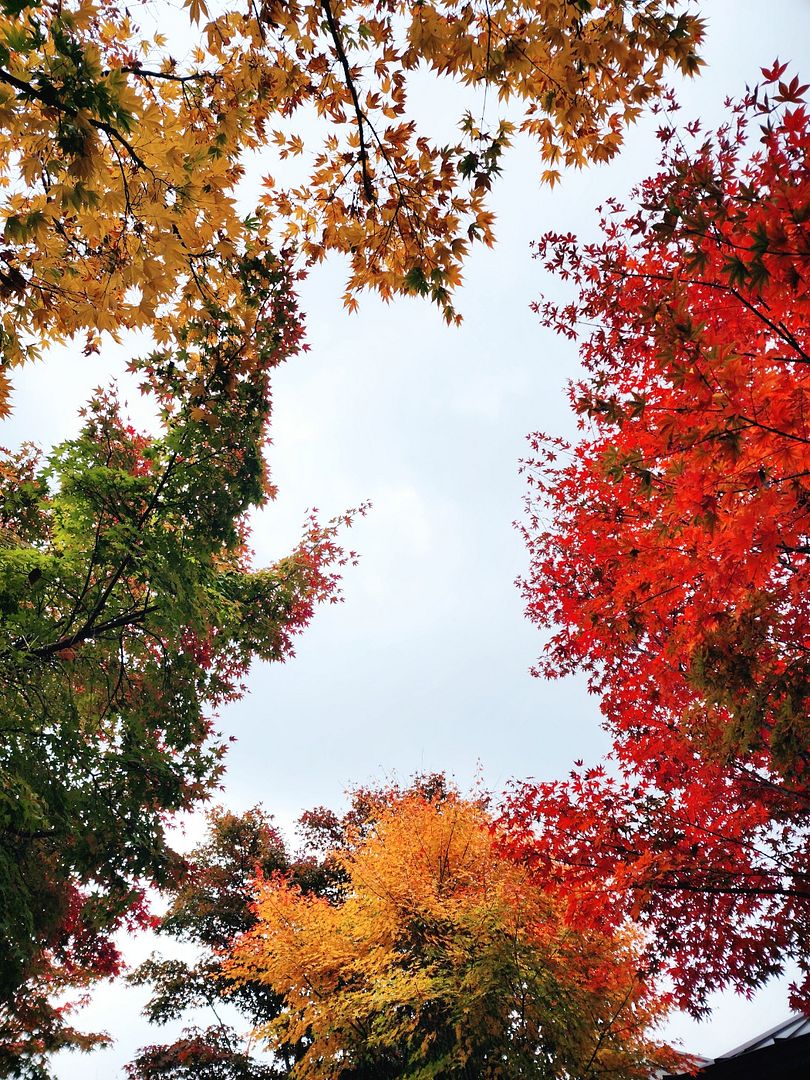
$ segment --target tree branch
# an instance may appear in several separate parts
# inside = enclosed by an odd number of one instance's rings
[[[321,0],[321,6],[326,18],[327,25],[335,47],[339,61],[343,69],[347,87],[351,96],[357,122],[360,146],[359,158],[361,163],[363,186],[364,192],[367,202],[374,203],[376,198],[371,177],[368,170],[368,152],[364,128],[366,117],[361,107],[357,91],[348,60],[343,44],[339,26],[332,10],[329,0]]]
[[[0,69],[0,81],[15,88],[24,96],[41,102],[49,107],[73,117],[77,117],[80,111],[65,103],[51,84],[45,83],[38,87],[19,79],[4,69]],[[88,117],[88,123],[118,142],[126,149],[133,162],[144,171],[153,172],[131,144],[119,130],[107,122]]]
[[[30,650],[29,654],[40,659],[44,659],[63,650],[71,648],[88,640],[94,639],[111,630],[139,624],[149,614],[157,610],[157,605],[150,605],[134,611],[129,611],[122,613],[103,622],[87,623],[73,634],[63,637],[57,641]]]

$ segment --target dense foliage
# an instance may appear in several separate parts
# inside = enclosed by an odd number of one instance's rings
[[[239,815],[219,809],[209,813],[207,837],[187,856],[185,872],[171,888],[168,912],[154,924],[162,936],[195,950],[192,960],[154,954],[129,976],[131,983],[151,988],[145,1013],[151,1023],[162,1024],[209,1010],[215,1023],[203,1030],[191,1028],[171,1043],[144,1047],[126,1071],[133,1080],[178,1080],[199,1075],[215,1080],[229,1080],[233,1077],[255,1080],[288,1075],[292,1064],[303,1055],[306,1043],[282,1047],[276,1068],[256,1055],[252,1029],[277,1017],[283,1006],[282,994],[258,980],[248,980],[236,987],[222,976],[223,963],[233,939],[257,925],[254,907],[256,875],[269,879],[279,873],[304,892],[335,899],[343,894],[347,880],[335,854],[364,835],[383,808],[404,793],[395,782],[382,787],[353,789],[348,809],[342,815],[321,806],[301,814],[298,825],[302,849],[292,856],[269,815],[256,807]],[[442,797],[448,790],[443,775],[416,776],[405,791],[427,797]],[[228,1019],[236,1010],[246,1026],[241,1032]]]
[[[2,893],[0,981],[6,1046],[22,1053],[29,1019],[48,1012],[43,999],[64,983],[117,971],[118,955],[107,935],[123,920],[138,919],[142,886],[171,882],[178,862],[166,842],[167,817],[203,799],[220,776],[223,744],[212,727],[217,708],[243,691],[242,680],[252,658],[284,659],[316,603],[334,593],[334,564],[343,557],[334,542],[334,529],[312,523],[298,550],[272,568],[253,568],[245,539],[244,514],[267,496],[263,451],[269,407],[268,371],[297,348],[300,332],[288,272],[280,262],[244,262],[240,274],[252,301],[238,319],[210,304],[205,318],[186,325],[176,350],[159,350],[135,366],[161,407],[161,433],[150,438],[127,425],[113,392],[100,392],[90,401],[79,436],[56,448],[43,465],[32,447],[3,457],[4,488],[0,497],[0,661],[4,690],[0,704],[2,799],[0,803],[0,886]],[[30,1047],[35,1051],[44,1033],[35,1030]]]
[[[703,25],[680,0],[611,0],[607,4],[505,1],[484,4],[351,0],[217,4],[210,14],[204,0],[190,0],[180,16],[164,6],[154,15],[101,0],[11,0],[0,9],[0,177],[7,188],[0,207],[5,245],[0,260],[0,346],[5,363],[14,363],[71,334],[87,332],[87,349],[98,348],[101,332],[148,326],[163,342],[204,309],[211,296],[223,307],[242,304],[241,285],[229,267],[249,236],[267,252],[284,230],[310,260],[336,249],[351,258],[347,303],[362,287],[378,288],[386,298],[401,292],[430,294],[452,318],[451,296],[471,241],[493,240],[493,218],[486,195],[514,129],[504,105],[515,102],[522,127],[536,139],[552,181],[558,164],[606,160],[617,152],[625,128],[660,91],[667,64],[695,72]],[[492,87],[486,130],[468,114],[441,139],[429,135],[408,114],[409,81],[420,67],[466,85],[469,108],[478,114],[486,88]],[[256,202],[239,189],[249,157],[270,146],[265,168],[280,166],[281,182],[266,177]],[[307,147],[313,156],[298,185],[289,159],[305,151],[301,135],[313,113],[321,120]]]
[[[609,205],[601,243],[582,246],[572,236],[548,235],[538,251],[548,267],[577,287],[573,303],[539,305],[545,324],[580,340],[585,377],[570,389],[584,432],[573,448],[535,437],[527,538],[532,567],[522,586],[531,619],[554,630],[538,671],[547,676],[585,669],[614,739],[613,763],[516,793],[512,809],[515,846],[555,878],[576,897],[580,912],[606,905],[639,918],[654,932],[659,961],[668,965],[686,1007],[700,1012],[707,990],[730,983],[745,993],[792,960],[804,973],[793,1003],[810,1005],[809,773],[810,608],[810,137],[804,87],[779,64],[732,110],[726,127],[704,137],[698,125],[661,131],[666,148],[660,171],[639,188],[634,212]]]
[[[273,1052],[284,1057],[289,1047],[304,1047],[289,1071],[290,1078],[368,1078],[398,1080],[420,1077],[646,1077],[654,1066],[672,1066],[680,1059],[667,1047],[654,1043],[649,1030],[668,1005],[640,973],[638,944],[631,932],[572,932],[545,891],[535,886],[526,870],[500,855],[487,809],[450,791],[432,800],[407,792],[379,809],[353,844],[334,854],[347,879],[341,895],[331,898],[307,892],[284,874],[258,881],[257,924],[237,939],[224,972],[240,986],[265,985],[284,999],[280,1013],[259,1030]]]

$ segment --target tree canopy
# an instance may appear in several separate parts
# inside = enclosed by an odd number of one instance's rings
[[[602,242],[583,246],[572,236],[548,235],[538,249],[548,268],[575,284],[576,296],[569,305],[539,304],[544,323],[579,341],[586,377],[571,387],[572,404],[582,418],[583,437],[571,447],[535,436],[526,537],[532,565],[522,585],[530,618],[554,631],[537,671],[548,677],[583,668],[600,700],[615,749],[609,768],[578,769],[569,781],[529,787],[516,794],[511,810],[516,843],[554,875],[565,865],[568,887],[639,918],[653,930],[660,962],[668,964],[687,1007],[699,1013],[709,989],[730,984],[745,992],[793,960],[804,972],[793,1003],[808,1007],[808,763],[810,527],[809,328],[810,238],[810,132],[802,85],[776,64],[733,110],[724,128],[704,135],[698,123],[661,132],[666,147],[659,172],[639,187],[635,211],[608,205]]]
[[[704,23],[685,0],[194,0],[161,24],[108,0],[1,0],[0,14],[0,418],[10,410],[10,369],[62,343],[87,355],[137,329],[148,342],[129,368],[156,409],[154,430],[135,430],[113,387],[94,392],[75,435],[44,454],[29,444],[0,458],[0,1073],[41,1080],[52,1051],[102,1042],[71,1027],[69,1012],[93,981],[122,971],[115,932],[151,926],[199,950],[193,962],[152,957],[132,979],[152,987],[149,1018],[162,1023],[200,1005],[235,1004],[274,1057],[264,1061],[224,1022],[142,1051],[128,1069],[131,1080],[289,1080],[642,1076],[684,1063],[652,1033],[673,1002],[701,1016],[711,991],[730,985],[746,994],[792,962],[801,969],[792,1004],[810,1011],[810,624],[807,601],[810,578],[810,122],[804,85],[776,61],[714,132],[664,123],[659,170],[636,189],[631,209],[608,200],[597,243],[554,231],[541,239],[537,257],[573,290],[573,300],[536,304],[543,325],[579,342],[584,374],[569,390],[582,432],[573,444],[533,435],[524,536],[531,566],[521,583],[529,617],[551,636],[535,672],[545,677],[585,671],[614,743],[607,760],[546,783],[516,784],[499,814],[431,775],[405,789],[357,790],[344,816],[320,807],[301,818],[305,849],[293,856],[265,812],[212,813],[208,838],[184,862],[168,841],[171,818],[210,797],[224,769],[218,710],[241,695],[253,659],[284,661],[319,602],[337,599],[339,569],[352,559],[337,539],[356,511],[324,526],[312,517],[296,550],[273,566],[257,567],[250,550],[249,514],[273,495],[266,458],[272,371],[304,346],[294,287],[307,266],[339,253],[349,266],[343,303],[353,310],[363,290],[428,297],[456,322],[455,294],[472,244],[495,242],[491,191],[514,141],[534,143],[541,182],[556,184],[563,168],[610,160],[641,111],[662,99],[668,69],[696,73]],[[412,106],[424,78],[449,84],[460,106],[447,129]],[[172,898],[163,919],[152,918],[144,894],[155,885]]]
[[[346,302],[368,286],[388,298],[403,292],[430,294],[453,319],[451,296],[471,242],[491,243],[495,232],[486,194],[516,127],[537,140],[548,180],[557,178],[557,165],[609,159],[621,145],[623,131],[660,92],[667,64],[694,73],[703,25],[682,0],[613,0],[601,5],[501,0],[494,4],[377,2],[337,0],[211,6],[190,0],[186,20],[166,21],[156,33],[115,3],[87,0],[16,1],[0,10],[0,171],[5,244],[0,261],[0,345],[6,367],[81,332],[90,351],[99,348],[102,333],[147,326],[162,345],[214,298],[223,308],[241,304],[241,281],[230,268],[248,244],[275,251],[281,234],[310,261],[339,250],[351,260]],[[420,68],[466,86],[469,110],[442,142],[408,113],[409,83]],[[269,145],[276,153],[258,158],[280,175],[266,177],[256,200],[246,196],[242,186],[248,162]],[[300,184],[288,179],[290,159],[302,155],[313,116],[317,118]]]
[[[675,1066],[679,1055],[654,1041],[649,1029],[667,1010],[667,999],[644,978],[633,931],[577,933],[566,926],[554,901],[534,884],[528,871],[500,854],[489,814],[480,802],[463,799],[451,791],[435,800],[407,792],[374,815],[360,840],[335,855],[347,881],[337,900],[307,892],[283,875],[259,880],[255,926],[236,939],[224,973],[238,985],[263,984],[283,997],[282,1011],[259,1030],[271,1050],[282,1055],[288,1046],[305,1047],[289,1069],[290,1078],[349,1078],[484,1077],[647,1076],[651,1068]]]

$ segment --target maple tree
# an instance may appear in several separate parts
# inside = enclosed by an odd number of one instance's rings
[[[399,292],[428,294],[453,318],[451,294],[471,242],[491,243],[494,233],[486,194],[516,127],[538,141],[547,181],[557,180],[559,166],[609,159],[620,147],[623,130],[660,91],[667,63],[689,74],[698,70],[702,23],[681,0],[586,2],[500,0],[493,4],[300,0],[208,9],[205,0],[190,0],[187,14],[198,29],[189,50],[189,25],[167,19],[157,34],[140,28],[128,10],[106,0],[10,0],[0,12],[0,181],[3,185],[4,248],[0,255],[1,343],[6,369],[50,344],[84,332],[87,350],[98,349],[102,333],[147,326],[163,344],[214,297],[224,307],[242,304],[241,285],[230,264],[250,245],[272,250],[281,231],[311,261],[337,250],[350,258],[347,304],[361,288],[376,287],[387,299]],[[469,108],[486,107],[480,122],[466,112],[459,131],[442,140],[423,131],[407,112],[409,81],[421,67],[469,87]],[[266,181],[255,206],[239,191],[249,157],[270,145],[282,161],[304,155],[305,143],[293,124],[314,116],[321,121],[306,148],[311,154],[302,183]]]
[[[107,918],[100,927],[93,906],[86,895],[72,883],[62,881],[60,890],[55,889],[54,858],[37,871],[30,857],[18,869],[26,877],[27,899],[42,906],[37,910],[37,932],[42,934],[36,953],[28,957],[21,985],[8,985],[8,961],[4,959],[4,983],[0,997],[0,1075],[21,1080],[49,1080],[48,1058],[54,1053],[65,1048],[89,1051],[110,1041],[106,1035],[81,1031],[72,1026],[68,1017],[74,1006],[82,1002],[85,989],[100,978],[115,976],[121,961],[111,938],[112,931],[123,928],[136,929],[144,925],[146,912],[136,900],[118,918]],[[10,909],[19,906],[18,898],[6,891],[5,897]]]
[[[255,874],[287,873],[307,890],[323,892],[331,886],[331,872],[311,859],[291,859],[282,837],[267,814],[255,807],[240,816],[220,809],[209,813],[207,837],[188,855],[186,873],[173,889],[169,909],[156,925],[160,933],[196,947],[198,953],[192,961],[151,956],[128,977],[133,984],[151,987],[151,997],[144,1012],[151,1023],[162,1024],[182,1017],[190,1009],[211,1008],[217,1022],[204,1030],[190,1028],[171,1044],[145,1047],[127,1067],[127,1074],[135,1080],[157,1080],[160,1076],[177,1080],[185,1076],[246,1077],[258,1080],[279,1075],[275,1069],[251,1055],[251,1041],[222,1021],[218,1008],[235,1006],[251,1028],[277,1014],[282,1004],[278,993],[256,981],[234,989],[221,978],[223,955],[235,935],[247,931],[256,923],[252,909]]]
[[[126,1069],[132,1080],[184,1080],[185,1076],[259,1080],[288,1074],[288,1070],[303,1051],[303,1046],[285,1047],[277,1068],[256,1056],[252,1029],[278,1015],[284,1001],[278,993],[256,980],[235,987],[221,976],[223,961],[234,936],[250,929],[257,922],[253,908],[256,873],[268,878],[282,872],[304,892],[337,899],[345,885],[345,874],[334,855],[366,833],[381,810],[405,791],[439,799],[449,790],[444,775],[430,774],[415,776],[404,790],[397,783],[351,790],[348,809],[342,815],[321,806],[303,813],[298,822],[301,850],[292,855],[268,814],[257,807],[238,815],[218,808],[208,815],[208,835],[187,857],[185,872],[169,889],[170,901],[167,913],[154,924],[159,933],[197,949],[193,962],[154,954],[127,977],[132,984],[151,988],[145,1014],[151,1023],[161,1024],[181,1018],[191,1010],[210,1009],[216,1022],[206,1028],[190,1027],[171,1043],[144,1047]],[[224,1011],[235,1007],[249,1027],[245,1034],[222,1019]]]
[[[270,489],[264,458],[271,369],[298,349],[301,331],[288,270],[281,261],[258,258],[245,261],[240,271],[248,303],[234,314],[209,303],[205,317],[186,325],[176,348],[159,350],[132,365],[161,408],[160,432],[147,438],[127,423],[113,391],[99,391],[89,403],[79,435],[57,447],[43,464],[32,447],[3,455],[0,500],[0,660],[5,694],[0,705],[2,800],[0,804],[0,879],[4,900],[0,921],[0,1023],[18,1032],[11,1053],[38,1061],[44,1044],[68,1037],[64,1008],[49,1008],[50,991],[116,972],[121,962],[109,936],[120,924],[146,918],[141,899],[144,884],[169,884],[180,865],[165,836],[170,816],[204,799],[220,776],[224,743],[213,727],[217,708],[240,695],[251,659],[284,660],[318,601],[335,598],[338,567],[347,557],[336,543],[336,524],[321,527],[313,518],[298,549],[271,568],[254,568],[247,542],[245,513],[265,500]],[[245,359],[255,368],[245,377]]]
[[[362,837],[335,855],[346,877],[342,894],[334,899],[306,892],[282,874],[259,880],[255,926],[236,939],[224,973],[239,986],[261,983],[283,997],[283,1009],[258,1031],[277,1055],[290,1046],[303,1048],[289,1070],[289,1077],[479,1077],[648,1076],[651,1068],[677,1066],[680,1056],[653,1040],[648,1029],[666,1012],[667,1002],[641,974],[637,944],[631,931],[576,933],[566,926],[548,895],[534,885],[527,871],[499,853],[489,814],[480,801],[466,800],[451,790],[434,800],[406,792],[366,820]]]
[[[746,993],[793,959],[803,973],[792,995],[796,1007],[810,1008],[809,753],[810,625],[806,600],[810,583],[810,124],[804,98],[807,89],[779,63],[763,71],[763,83],[730,108],[729,122],[705,136],[698,123],[660,131],[665,147],[660,170],[637,189],[635,211],[608,204],[601,242],[581,246],[572,235],[545,236],[537,253],[547,267],[577,288],[570,304],[539,303],[543,323],[578,341],[585,374],[569,391],[584,433],[573,447],[535,435],[526,537],[532,566],[522,585],[530,618],[553,631],[537,670],[547,677],[584,669],[600,700],[614,750],[607,768],[577,769],[568,781],[529,786],[514,792],[508,812],[515,848],[576,897],[581,916],[637,917],[654,933],[657,962],[669,967],[684,1006],[700,1013],[709,990],[729,984]]]

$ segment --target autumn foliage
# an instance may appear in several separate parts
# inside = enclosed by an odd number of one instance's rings
[[[225,307],[244,301],[233,266],[251,245],[274,251],[282,235],[312,261],[337,250],[350,258],[347,304],[361,288],[377,288],[387,299],[402,292],[428,294],[453,318],[451,295],[471,243],[493,241],[493,218],[486,196],[516,125],[535,137],[550,181],[559,165],[609,159],[621,145],[623,130],[660,91],[666,65],[697,71],[702,22],[676,0],[570,4],[505,1],[485,5],[321,0],[207,8],[205,0],[190,0],[187,14],[163,21],[158,33],[119,5],[89,0],[30,3],[20,0],[0,12],[0,172],[4,245],[0,259],[2,353],[6,367],[37,354],[39,348],[83,332],[88,350],[99,348],[101,332],[148,326],[162,345],[214,297]],[[420,68],[466,85],[469,107],[479,118],[483,94],[491,88],[483,121],[468,113],[441,138],[422,130],[408,110],[409,81]],[[270,147],[261,160],[270,171],[253,199],[242,188],[247,160]],[[293,157],[307,161],[300,183],[286,179]]]
[[[660,92],[666,67],[695,72],[703,23],[676,0],[564,4],[435,5],[324,0],[234,7],[194,0],[158,29],[137,25],[151,14],[93,0],[15,1],[0,10],[0,174],[3,245],[0,255],[0,416],[9,410],[9,369],[61,342],[95,351],[130,330],[144,330],[146,355],[130,366],[161,413],[158,433],[134,431],[112,390],[95,393],[78,434],[44,458],[30,446],[3,456],[0,561],[4,746],[0,763],[8,798],[0,807],[0,886],[10,899],[1,918],[3,1003],[56,989],[77,920],[65,921],[74,901],[84,905],[81,923],[106,942],[148,882],[169,884],[176,866],[164,832],[171,815],[205,797],[220,773],[222,744],[214,729],[215,710],[238,695],[252,657],[283,660],[318,600],[333,597],[341,553],[332,526],[311,525],[299,549],[276,567],[256,570],[250,562],[246,513],[271,494],[264,454],[270,403],[269,372],[301,344],[292,290],[300,266],[337,250],[351,260],[346,304],[362,289],[429,295],[453,319],[452,295],[470,244],[494,239],[487,193],[516,127],[536,138],[550,183],[559,165],[609,159],[619,148],[624,130]],[[449,139],[422,131],[407,110],[410,84],[419,67],[465,86],[470,105]],[[266,176],[250,194],[246,169],[258,157],[283,180]],[[308,162],[300,183],[292,179],[292,158]]]
[[[45,462],[31,446],[0,458],[5,482],[0,498],[0,662],[4,691],[0,707],[2,800],[0,804],[0,1007],[12,1030],[43,1018],[55,1031],[33,1028],[15,1040],[21,1057],[66,1035],[62,1015],[45,1007],[49,994],[73,983],[79,986],[117,971],[120,959],[109,935],[141,912],[143,888],[172,883],[180,864],[166,837],[170,816],[205,799],[221,775],[225,742],[215,729],[217,710],[244,692],[244,678],[253,659],[284,660],[319,601],[334,598],[342,552],[336,541],[336,526],[310,522],[299,548],[272,567],[255,567],[246,540],[245,514],[269,496],[263,451],[270,405],[268,371],[298,349],[300,330],[288,269],[281,263],[256,260],[242,267],[254,325],[210,304],[206,319],[187,324],[177,349],[157,351],[134,365],[162,412],[160,431],[148,437],[128,425],[114,392],[99,391],[89,403],[79,435],[56,448]],[[253,359],[265,376],[243,377],[240,366],[243,358]]]
[[[679,1057],[652,1039],[649,1029],[668,1007],[641,975],[637,940],[631,931],[577,933],[564,924],[555,901],[535,885],[526,869],[501,856],[485,806],[450,793],[433,800],[409,793],[379,809],[359,840],[335,855],[346,876],[343,890],[336,900],[308,893],[281,875],[258,881],[257,925],[237,940],[225,973],[239,985],[259,981],[283,996],[280,1014],[259,1030],[271,1050],[281,1053],[289,1044],[305,1047],[288,1074],[293,1078],[520,1077],[607,1076],[644,1077],[654,1065],[673,1066]]]
[[[522,587],[531,619],[553,631],[537,672],[549,677],[583,669],[600,701],[615,746],[610,767],[575,771],[570,780],[517,791],[510,810],[515,846],[569,887],[587,898],[583,910],[631,914],[654,932],[657,962],[669,966],[686,1007],[699,1012],[710,988],[731,984],[746,993],[793,958],[804,974],[793,1001],[804,1008],[810,1003],[808,849],[810,705],[810,412],[810,128],[803,87],[776,64],[759,87],[731,107],[729,122],[706,136],[697,124],[661,130],[665,151],[659,172],[639,187],[634,211],[608,204],[601,242],[581,246],[573,236],[548,235],[537,250],[547,267],[576,288],[571,304],[538,304],[543,323],[578,341],[585,374],[569,391],[584,433],[573,447],[535,436],[526,537],[532,563]]]
[[[295,551],[271,567],[256,567],[249,546],[249,514],[274,494],[266,459],[272,371],[304,346],[294,289],[304,269],[337,252],[347,261],[346,308],[364,291],[430,297],[449,322],[470,247],[496,238],[490,192],[517,136],[535,144],[542,182],[556,184],[563,168],[611,160],[631,123],[664,95],[667,71],[697,72],[704,25],[687,0],[288,0],[187,2],[156,30],[149,13],[102,0],[6,0],[0,7],[0,414],[10,411],[10,369],[61,344],[89,353],[141,331],[130,372],[156,408],[152,433],[133,428],[114,388],[94,392],[75,435],[45,454],[30,445],[0,454],[0,1073],[45,1077],[50,1052],[102,1042],[73,1028],[68,1014],[92,982],[121,972],[116,932],[154,926],[199,950],[193,963],[152,956],[132,978],[151,987],[150,1018],[162,1023],[200,1005],[236,1004],[275,1056],[268,1065],[223,1023],[144,1050],[128,1069],[133,1077],[326,1078],[643,1076],[684,1063],[650,1034],[673,1001],[700,1015],[712,990],[729,985],[747,993],[794,960],[801,972],[793,1003],[810,1011],[810,428],[810,124],[803,85],[777,62],[715,133],[665,125],[660,170],[637,189],[634,209],[608,202],[598,243],[548,233],[536,254],[574,293],[570,303],[538,303],[542,324],[578,341],[584,374],[569,391],[582,431],[575,445],[533,436],[525,539],[532,564],[522,584],[529,616],[551,635],[537,674],[586,672],[615,744],[609,760],[559,781],[515,786],[499,815],[430,776],[404,790],[357,791],[345,816],[321,808],[301,818],[306,850],[292,857],[264,812],[213,813],[209,837],[184,864],[168,842],[171,818],[208,797],[223,772],[218,711],[241,695],[253,659],[284,661],[319,602],[336,599],[339,569],[353,558],[337,541],[353,512],[323,526],[312,516]],[[447,81],[461,107],[448,126],[412,107],[424,78]],[[143,898],[150,885],[169,892],[169,912],[154,921]]]
[[[130,1080],[181,1080],[192,1076],[221,1080],[274,1080],[285,1075],[306,1049],[305,1043],[287,1043],[277,1056],[275,1066],[258,1053],[253,1030],[278,1016],[284,1004],[281,994],[261,980],[243,980],[237,988],[221,975],[234,937],[256,927],[255,875],[268,879],[278,873],[305,893],[336,898],[346,884],[336,853],[365,835],[382,806],[406,793],[438,798],[448,791],[443,775],[415,776],[404,791],[397,783],[351,790],[348,807],[341,814],[321,806],[304,812],[297,822],[301,848],[293,853],[268,813],[256,807],[238,815],[215,807],[209,814],[206,837],[187,855],[185,869],[165,892],[169,900],[168,910],[154,925],[162,937],[185,945],[186,958],[154,953],[127,978],[132,984],[149,987],[150,996],[144,1013],[151,1023],[160,1025],[183,1018],[197,1023],[207,1014],[208,1027],[189,1027],[171,1042],[143,1047],[125,1070]],[[234,1014],[243,1020],[241,1031]]]

